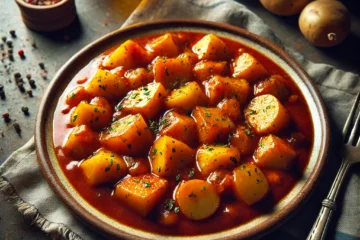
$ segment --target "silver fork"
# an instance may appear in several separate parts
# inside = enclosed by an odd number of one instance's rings
[[[331,217],[336,208],[336,204],[335,201],[345,176],[351,166],[356,163],[360,161],[360,137],[356,142],[355,136],[359,126],[360,118],[360,113],[359,113],[353,126],[351,124],[355,114],[359,100],[360,92],[359,92],[353,105],[350,113],[346,121],[345,125],[343,129],[343,136],[345,145],[342,154],[342,162],[328,195],[322,202],[322,207],[318,216],[306,240],[321,240],[325,239],[325,235],[330,222]],[[350,134],[349,138],[346,137]]]

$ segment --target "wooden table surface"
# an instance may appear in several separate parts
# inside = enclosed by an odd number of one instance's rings
[[[0,164],[4,162],[9,155],[31,138],[33,134],[36,112],[45,89],[58,69],[75,53],[92,41],[120,27],[126,19],[136,7],[140,0],[76,0],[78,19],[69,27],[63,30],[51,33],[39,33],[27,29],[21,21],[20,14],[14,0],[0,0],[0,38],[4,36],[13,42],[14,62],[3,56],[0,65],[0,82],[5,88],[6,100],[0,100],[0,115],[8,111],[12,122],[6,123],[0,118]],[[343,1],[351,13],[352,21],[351,33],[343,43],[336,47],[324,49],[314,47],[305,40],[298,29],[297,16],[291,17],[278,17],[266,11],[257,0],[238,0],[264,20],[283,41],[285,46],[292,48],[312,61],[332,65],[340,69],[360,74],[360,63],[359,59],[360,47],[360,0],[347,0]],[[46,239],[45,235],[25,223],[16,211],[0,197],[0,206],[6,206],[0,208],[0,239]],[[25,76],[30,73],[36,84],[36,89],[32,89],[33,97],[21,92],[16,85],[13,76],[18,71],[23,77],[25,82],[24,86],[26,90],[31,89]],[[13,126],[14,123],[18,123],[22,129],[21,136],[17,134]],[[16,53],[20,50],[24,50],[26,58],[22,60]],[[23,106],[29,108],[29,115],[25,116],[21,110]],[[13,38],[9,35],[9,30],[15,30],[17,37]],[[39,63],[44,63],[46,73],[39,67]],[[8,49],[4,43],[4,52]],[[36,43],[36,49],[32,44]]]

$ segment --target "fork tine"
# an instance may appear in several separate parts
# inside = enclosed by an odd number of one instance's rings
[[[354,141],[355,136],[358,126],[358,125],[360,121],[360,112],[357,117],[351,132],[348,143],[352,144]]]
[[[357,105],[359,101],[360,92],[359,92],[356,97],[356,99],[351,109],[351,111],[347,119],[343,129],[343,136],[345,140],[346,138],[347,134],[348,136],[349,129],[351,125],[351,120],[353,119],[354,113],[355,115]]]

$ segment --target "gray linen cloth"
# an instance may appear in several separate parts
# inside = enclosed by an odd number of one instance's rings
[[[70,209],[63,205],[44,179],[37,163],[33,138],[26,145],[12,154],[0,168],[0,189],[7,200],[11,202],[23,215],[26,221],[39,228],[54,239],[97,239],[102,238],[74,216]],[[340,71],[328,65],[312,63],[290,49],[284,48],[304,67],[319,89],[327,107],[331,123],[332,141],[328,161],[324,169],[324,173],[316,190],[303,209],[295,216],[278,230],[264,239],[305,239],[317,215],[321,205],[321,201],[325,196],[330,187],[340,163],[340,159],[336,156],[337,146],[341,146],[341,131],[355,96],[360,90],[360,76],[351,73]],[[124,25],[161,18],[198,18],[218,22],[225,22],[248,30],[270,40],[283,47],[281,42],[261,19],[241,4],[234,1],[226,0],[148,0],[142,2]],[[351,240],[360,239],[360,179],[360,169],[357,165],[350,173],[351,177],[347,179],[338,200],[339,207],[332,221],[332,226],[326,239]]]

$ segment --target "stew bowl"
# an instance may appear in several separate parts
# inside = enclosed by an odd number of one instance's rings
[[[184,236],[166,236],[131,228],[108,217],[93,207],[76,191],[62,171],[57,159],[53,142],[53,122],[55,109],[62,93],[74,76],[93,59],[109,49],[119,45],[129,39],[149,35],[171,32],[186,32],[213,33],[223,38],[238,42],[247,47],[255,50],[279,65],[292,78],[306,100],[314,127],[312,152],[302,177],[292,189],[274,208],[272,212],[258,217],[240,226],[220,232],[210,234],[188,237],[192,239],[232,239],[253,238],[261,236],[278,227],[298,210],[309,197],[321,174],[326,158],[328,148],[329,136],[328,118],[320,95],[312,81],[299,64],[280,48],[273,43],[243,29],[224,24],[195,20],[162,20],[143,23],[120,29],[105,36],[87,46],[70,59],[57,73],[47,90],[44,96],[38,112],[35,131],[35,139],[38,162],[46,179],[56,193],[78,216],[107,237],[116,238],[147,239],[177,239],[184,238]]]

